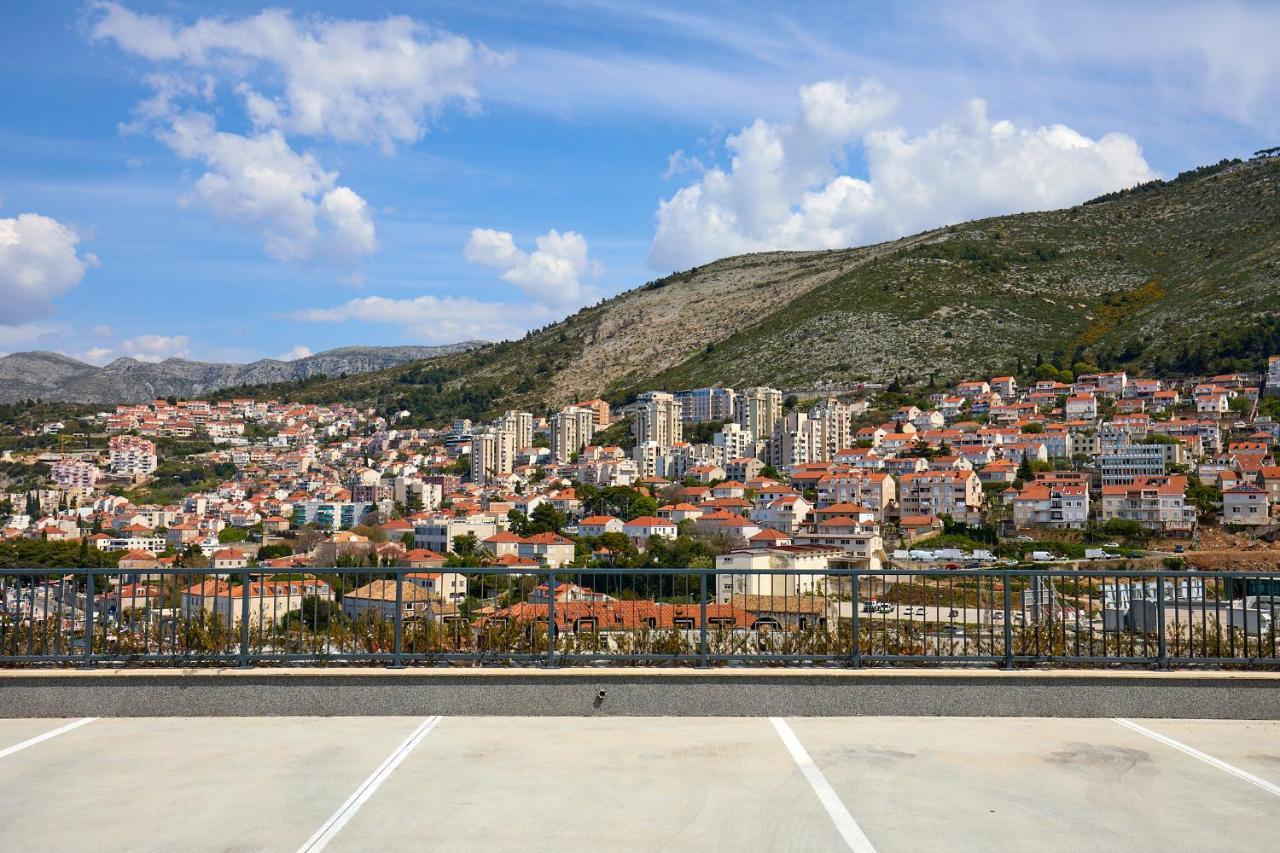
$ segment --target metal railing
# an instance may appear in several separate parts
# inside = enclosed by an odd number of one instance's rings
[[[467,568],[424,570],[400,568],[331,568],[277,575],[250,568],[225,572],[185,569],[0,569],[0,666],[193,666],[350,665],[555,666],[605,664],[650,666],[819,665],[847,667],[907,665],[1226,666],[1280,667],[1276,625],[1280,602],[1280,575],[1248,572],[985,570],[938,571],[829,569],[816,572],[788,570]]]

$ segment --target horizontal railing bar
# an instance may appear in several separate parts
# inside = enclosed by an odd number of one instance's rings
[[[825,569],[691,568],[587,568],[578,567],[525,569],[481,566],[420,569],[400,567],[367,567],[361,568],[311,567],[275,570],[258,567],[248,569],[250,575],[292,574],[369,576],[383,574],[448,573],[522,577],[577,575],[623,576],[740,575],[830,576],[886,577],[902,576],[951,578],[1005,576],[1145,578],[1153,577],[1186,578],[1227,578],[1238,579],[1261,578],[1280,579],[1280,571],[1209,571],[1161,569],[1141,570],[998,568],[986,569],[854,569],[835,567]],[[118,575],[123,574],[161,577],[207,575],[227,575],[229,580],[235,580],[245,569],[228,570],[185,568],[134,569],[106,567],[102,568],[0,568],[0,577],[25,577],[35,575],[84,577],[90,575]]]

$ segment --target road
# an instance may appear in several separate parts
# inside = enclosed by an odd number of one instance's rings
[[[523,851],[723,850],[1000,851],[1266,850],[1280,835],[1280,722],[1001,718],[404,718],[276,718],[0,720],[0,816],[7,849],[18,851],[354,851],[358,850]]]

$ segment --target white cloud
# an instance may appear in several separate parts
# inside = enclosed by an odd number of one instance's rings
[[[58,342],[66,339],[67,329],[57,323],[32,322],[12,325],[0,324],[0,353],[8,353],[36,349],[44,349],[56,347]]]
[[[583,278],[598,276],[602,271],[601,265],[590,260],[587,240],[579,232],[569,231],[562,233],[553,229],[535,239],[536,249],[530,253],[519,250],[509,232],[478,228],[472,230],[464,251],[465,257],[472,262],[500,270],[503,279],[517,286],[541,304],[563,308],[580,305],[594,297],[594,292],[583,282]]]
[[[194,183],[194,195],[219,219],[257,227],[263,234],[265,252],[282,261],[305,261],[320,256],[333,260],[350,260],[372,251],[376,246],[375,230],[366,201],[348,187],[337,185],[337,174],[323,170],[313,155],[295,153],[278,130],[269,130],[250,137],[215,130],[213,118],[197,111],[175,116],[170,126],[157,135],[181,157],[202,160],[210,169]]]
[[[376,143],[386,148],[420,139],[426,133],[428,118],[452,100],[473,106],[477,98],[474,81],[478,67],[503,63],[503,58],[466,38],[437,30],[404,15],[376,21],[337,20],[314,17],[299,20],[286,10],[272,9],[240,19],[202,18],[187,26],[165,16],[140,14],[113,2],[95,3],[96,16],[91,31],[93,39],[113,41],[123,49],[154,62],[199,69],[231,83],[244,101],[246,111],[256,126],[346,142]],[[278,84],[274,93],[259,88],[264,81]]]
[[[115,357],[115,350],[109,347],[93,347],[81,352],[67,353],[73,357],[86,362],[100,366],[107,364]]]
[[[1137,88],[1144,80],[1152,85],[1146,92],[1169,110],[1178,111],[1192,107],[1273,133],[1280,125],[1280,54],[1275,45],[1275,33],[1280,30],[1280,6],[1274,3],[1221,2],[1208,4],[1173,0],[1159,4],[1159,15],[1145,5],[1089,2],[1059,3],[950,3],[939,6],[937,18],[957,40],[996,56],[1007,56],[1016,70],[1037,65],[1044,74],[1073,75],[1080,71],[1099,70],[1113,80],[1125,71],[1127,87]]]
[[[82,279],[88,266],[97,265],[97,258],[91,254],[76,254],[80,237],[73,229],[52,218],[33,213],[23,213],[14,218],[0,218],[0,324],[15,325],[49,314],[52,309],[52,300],[76,286]]]
[[[189,347],[190,341],[189,337],[184,335],[169,336],[152,334],[145,334],[128,339],[119,346],[120,354],[146,362],[158,362],[171,357],[187,357],[190,353]]]
[[[208,169],[195,184],[193,195],[220,219],[253,227],[262,233],[266,253],[279,260],[350,263],[375,249],[377,242],[370,206],[355,190],[337,183],[337,173],[325,170],[312,153],[300,153],[287,141],[294,135],[376,145],[387,151],[422,138],[432,117],[452,101],[474,109],[477,97],[473,79],[478,68],[506,61],[477,43],[402,16],[373,21],[296,18],[288,11],[270,10],[242,18],[202,18],[188,25],[169,17],[137,13],[115,2],[94,3],[90,35],[154,63],[161,69],[145,76],[153,94],[135,107],[136,120],[121,126],[125,132],[152,132],[182,158],[202,161]],[[218,132],[213,116],[220,85],[237,96],[252,129],[245,133]]]
[[[286,352],[275,357],[279,360],[286,361],[291,361],[311,356],[313,353],[309,347],[302,345],[296,345]]]
[[[869,243],[967,219],[1018,211],[1048,209],[1074,204],[1099,193],[1155,177],[1134,139],[1116,132],[1094,140],[1060,124],[1030,128],[988,118],[984,102],[971,102],[963,118],[913,137],[901,128],[883,127],[896,99],[873,82],[851,90],[846,84],[827,81],[800,89],[801,115],[789,126],[758,120],[726,140],[732,162],[727,169],[711,168],[697,181],[659,203],[649,262],[660,269],[680,269],[729,255],[765,250],[831,248]],[[866,180],[841,173],[851,147],[860,144],[867,162]]]
[[[304,309],[291,314],[294,319],[316,322],[343,322],[354,321],[393,324],[401,327],[410,338],[427,343],[449,343],[473,339],[498,340],[517,337],[529,328],[541,325],[555,318],[554,314],[542,306],[487,302],[464,297],[440,297],[425,295],[410,299],[397,299],[374,296],[353,299],[337,307]]]

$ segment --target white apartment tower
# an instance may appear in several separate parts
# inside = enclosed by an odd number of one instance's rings
[[[533,414],[526,412],[511,410],[505,413],[496,423],[497,429],[509,431],[512,435],[516,452],[524,450],[532,446],[533,440]]]
[[[768,443],[767,455],[769,463],[779,468],[794,465],[818,461],[816,446],[822,443],[822,421],[812,421],[806,413],[793,411],[777,421]]]
[[[765,438],[772,435],[775,426],[782,417],[783,403],[783,393],[776,389],[764,387],[747,388],[738,393],[735,405],[735,421],[758,438]]]
[[[671,393],[652,391],[639,395],[639,407],[633,422],[633,432],[637,445],[652,441],[664,449],[682,440],[682,405]]]
[[[569,406],[557,413],[552,420],[551,445],[553,459],[558,462],[568,462],[573,454],[579,452],[590,443],[595,431],[596,414],[594,409],[585,407]]]
[[[752,433],[736,422],[727,423],[713,437],[713,444],[720,449],[721,460],[722,464],[738,458],[756,455],[756,443]]]
[[[736,395],[733,389],[714,386],[678,392],[674,396],[682,405],[681,417],[687,423],[726,421],[734,419]]]
[[[507,429],[491,428],[475,434],[472,438],[470,465],[472,482],[486,485],[492,478],[511,473],[514,467],[515,451],[515,434]]]

